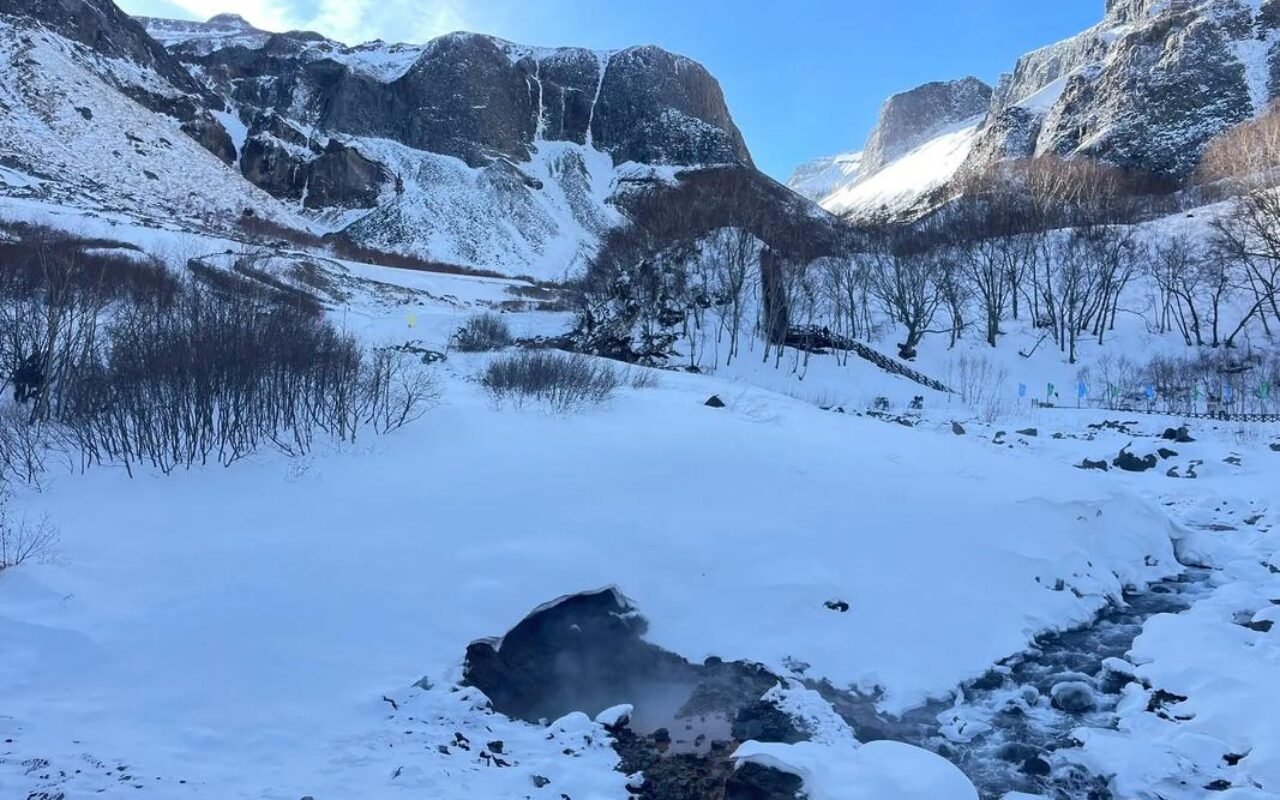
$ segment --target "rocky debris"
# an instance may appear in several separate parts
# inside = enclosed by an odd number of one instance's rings
[[[1155,468],[1159,462],[1159,458],[1153,454],[1141,457],[1135,456],[1126,446],[1113,461],[1113,466],[1125,471],[1139,473],[1148,471]]]
[[[1087,470],[1109,471],[1110,466],[1107,461],[1103,460],[1096,461],[1085,458],[1077,468]]]
[[[827,609],[841,613],[846,613],[850,610],[850,606],[847,602],[840,600],[831,600],[824,603],[824,604]]]
[[[967,432],[963,425],[957,422],[952,421],[951,426],[952,433],[958,436],[964,436]]]
[[[1039,433],[1038,429],[1034,428],[1025,428],[1027,429],[1018,430],[1017,433],[1018,435],[1028,437],[1038,437]]]
[[[1224,463],[1234,466],[1242,466],[1242,458],[1237,455],[1233,454],[1223,459]]]
[[[1161,436],[1162,439],[1181,444],[1191,443],[1196,441],[1190,434],[1189,428],[1185,426],[1177,428],[1170,428],[1165,430]]]
[[[713,395],[705,402],[705,406],[718,409],[726,408],[726,404],[719,396]]]
[[[1179,454],[1175,451],[1162,447],[1157,450],[1157,453],[1161,460],[1166,460],[1177,457]]]

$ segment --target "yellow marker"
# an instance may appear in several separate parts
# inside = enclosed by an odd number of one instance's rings
[[[416,314],[410,313],[407,318],[409,328],[412,328],[416,326],[417,321]]]

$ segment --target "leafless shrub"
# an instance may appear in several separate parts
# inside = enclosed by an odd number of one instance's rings
[[[521,407],[527,402],[539,403],[558,413],[564,413],[607,402],[622,383],[622,376],[606,362],[580,355],[548,351],[523,351],[494,360],[482,376],[482,383],[496,403]]]
[[[502,349],[511,345],[514,341],[509,325],[501,315],[488,312],[472,316],[459,331],[454,339],[458,349],[463,352],[487,352]]]
[[[0,573],[27,562],[39,562],[48,560],[54,557],[58,539],[58,531],[46,517],[32,523],[24,517],[15,519],[9,508],[9,491],[7,485],[0,481]]]
[[[962,355],[952,362],[948,370],[947,385],[959,394],[962,400],[976,412],[983,422],[992,422],[1001,417],[1008,409],[1008,370],[985,357]]]
[[[627,383],[634,389],[641,390],[657,388],[660,384],[660,380],[657,372],[653,370],[638,368],[633,368],[628,371],[626,377]]]

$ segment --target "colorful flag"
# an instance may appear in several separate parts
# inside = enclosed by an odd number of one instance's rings
[[[416,326],[417,320],[416,314],[410,312],[407,317],[408,327],[412,328]]]
[[[1046,399],[1050,399],[1056,395],[1055,386],[1053,383],[1048,383],[1047,388]]]
[[[1269,382],[1263,382],[1259,389],[1259,396],[1262,400],[1266,400],[1269,398],[1271,390],[1271,386]]]
[[[1026,384],[1020,383],[1018,387],[1018,394],[1019,398],[1024,398],[1027,396],[1028,388]]]
[[[1146,395],[1149,400],[1154,401],[1156,398],[1156,389],[1154,385],[1148,385],[1146,391]]]
[[[1087,385],[1083,382],[1079,382],[1078,387],[1078,397],[1082,400],[1086,398],[1088,394],[1088,390]]]

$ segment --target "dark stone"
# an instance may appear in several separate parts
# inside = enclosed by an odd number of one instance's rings
[[[1109,469],[1109,464],[1104,460],[1095,461],[1085,458],[1079,466],[1078,469],[1108,471]]]
[[[1056,685],[1051,690],[1052,705],[1056,708],[1070,714],[1083,714],[1096,710],[1097,702],[1093,688],[1088,684],[1082,681],[1067,681]]]
[[[840,613],[846,613],[850,610],[850,606],[847,602],[840,600],[834,600],[823,603],[828,610],[836,611]]]
[[[1046,777],[1050,775],[1052,770],[1050,763],[1042,757],[1037,756],[1026,760],[1021,766],[1020,771],[1025,774],[1040,777]]]
[[[966,435],[966,430],[960,423],[956,422],[952,422],[951,426],[953,434],[960,436]]]
[[[1113,466],[1126,471],[1139,473],[1148,471],[1156,467],[1159,460],[1156,455],[1152,454],[1142,457],[1135,456],[1126,446],[1113,462]]]
[[[1163,447],[1156,450],[1159,457],[1166,460],[1172,458],[1177,457],[1179,453]]]
[[[973,681],[968,686],[977,691],[992,691],[1001,687],[1005,684],[1006,677],[1003,673],[996,670],[990,670],[980,678]]]
[[[713,396],[708,399],[705,404],[708,407],[720,409],[726,407],[726,405],[722,399],[718,396]]]
[[[616,591],[608,590],[567,597],[526,617],[499,641],[481,640],[468,647],[464,675],[465,682],[482,690],[498,712],[527,721],[558,718],[571,709],[595,713],[643,695],[653,683],[694,684],[698,670],[677,656],[642,640],[648,624]]]
[[[503,741],[499,740],[495,740],[487,743],[487,749],[492,753],[501,755],[504,751],[505,745]]]
[[[1270,620],[1263,620],[1259,621],[1251,621],[1243,626],[1256,632],[1265,633],[1271,632],[1274,626],[1274,622]]]
[[[1209,791],[1218,792],[1226,791],[1232,788],[1232,782],[1222,779],[1218,779],[1206,785],[1204,788]]]
[[[725,785],[724,800],[796,800],[803,788],[803,780],[798,776],[749,762],[739,766],[729,778]]]
[[[90,108],[84,107],[76,107],[75,109],[85,120],[90,121],[93,119],[93,113]]]
[[[1177,428],[1170,428],[1165,430],[1161,437],[1162,439],[1182,444],[1191,443],[1196,440],[1190,436],[1189,428],[1185,426]]]
[[[1021,436],[1034,437],[1038,437],[1039,435],[1038,429],[1034,428],[1027,428],[1016,432]]]
[[[550,779],[540,775],[532,775],[532,781],[536,788],[543,788],[551,783]]]
[[[1040,755],[1040,750],[1034,746],[1018,742],[1011,742],[1001,746],[996,753],[997,758],[1008,763],[1021,763]]]
[[[760,700],[740,709],[732,724],[732,737],[738,741],[756,740],[760,742],[793,744],[809,739],[807,733],[799,729],[791,716],[771,703]]]

